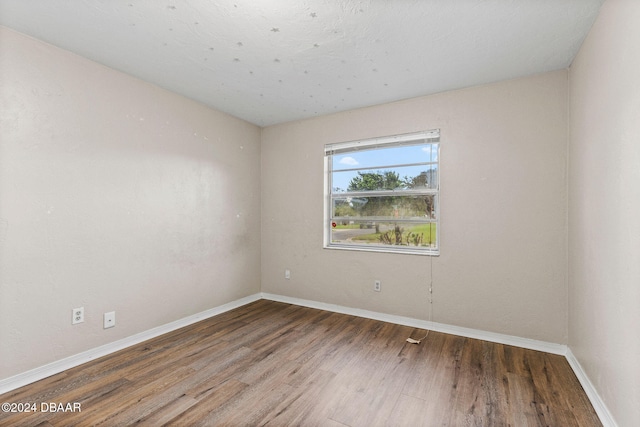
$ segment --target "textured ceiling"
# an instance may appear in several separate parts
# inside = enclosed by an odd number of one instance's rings
[[[47,42],[183,95],[261,126],[539,73],[568,67],[595,19],[603,0],[142,0],[0,0],[0,24]]]

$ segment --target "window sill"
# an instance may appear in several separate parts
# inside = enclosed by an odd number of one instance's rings
[[[427,250],[423,249],[422,250],[413,248],[408,246],[400,246],[396,247],[382,246],[377,247],[375,246],[348,245],[342,244],[329,244],[324,246],[324,249],[369,252],[400,254],[430,256],[439,256],[440,254],[439,249],[431,249]]]

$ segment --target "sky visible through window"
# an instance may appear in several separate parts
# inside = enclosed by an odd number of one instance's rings
[[[398,173],[400,179],[416,177],[430,169],[436,169],[438,165],[395,166],[409,164],[437,162],[438,144],[425,143],[418,145],[396,146],[388,148],[383,148],[364,150],[335,155],[331,158],[333,162],[332,186],[335,192],[342,192],[347,191],[349,184],[354,177],[358,176],[358,172],[365,173],[369,172],[373,173],[391,171]],[[392,165],[395,167],[385,167],[385,165]]]

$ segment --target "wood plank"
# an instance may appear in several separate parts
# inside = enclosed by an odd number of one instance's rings
[[[401,394],[398,399],[397,403],[386,424],[390,426],[394,425],[399,426],[411,426],[420,427],[433,425],[426,415],[424,411],[426,404],[424,400],[404,394]]]
[[[82,412],[0,413],[0,426],[131,425],[195,425],[410,426],[597,426],[601,425],[580,384],[564,357],[431,331],[420,345],[406,343],[406,337],[423,337],[427,331],[373,320],[281,303],[261,300],[136,345],[0,396],[0,402],[81,403]]]
[[[188,408],[188,410],[181,413],[169,421],[168,424],[173,425],[198,426],[199,425],[215,425],[216,415],[226,410],[234,401],[248,386],[241,382],[233,379],[222,383],[208,393],[202,396],[198,403]]]

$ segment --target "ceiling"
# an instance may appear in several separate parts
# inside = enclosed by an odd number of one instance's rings
[[[0,0],[0,24],[188,97],[258,125],[263,126],[560,69],[568,67],[595,19],[603,0],[108,0]]]

